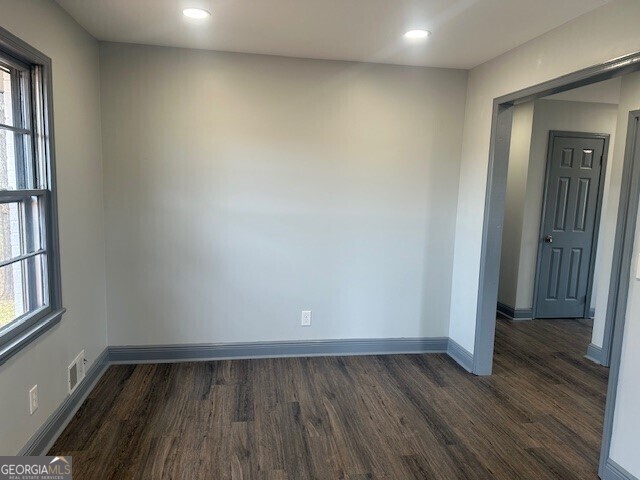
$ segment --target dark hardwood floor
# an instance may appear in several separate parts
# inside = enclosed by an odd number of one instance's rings
[[[478,378],[463,371],[446,355],[411,355],[270,359],[110,367],[51,450],[49,455],[73,455],[74,479],[286,479],[290,480],[317,479],[596,479],[608,371],[582,358],[590,339],[591,325],[587,321],[563,320],[512,323],[498,320],[494,376]]]

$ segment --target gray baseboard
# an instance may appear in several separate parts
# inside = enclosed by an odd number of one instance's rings
[[[62,403],[38,430],[21,450],[18,455],[25,456],[32,456],[45,455],[58,437],[73,417],[82,404],[109,366],[108,349],[105,349],[98,357],[86,373],[85,377],[70,396],[69,394]]]
[[[80,407],[110,364],[165,363],[187,361],[288,357],[355,355],[398,354],[447,353],[467,371],[472,371],[473,359],[471,354],[454,341],[446,337],[428,338],[357,339],[339,340],[240,343],[226,344],[160,345],[152,346],[117,346],[107,347],[96,360],[88,371],[85,378],[73,393],[69,395],[20,451],[18,455],[45,455]]]
[[[595,316],[595,308],[590,308],[589,313],[589,318],[593,319]]]
[[[450,338],[448,339],[447,354],[468,372],[472,372],[473,368],[473,355],[456,342]]]
[[[586,358],[596,363],[601,365],[602,361],[603,353],[602,348],[591,343],[588,347],[585,357]]]
[[[525,309],[516,309],[508,305],[498,302],[497,305],[497,311],[504,316],[510,319],[515,321],[526,320],[533,320],[533,311],[531,308]]]
[[[244,359],[257,358],[349,355],[392,354],[427,353],[442,353],[447,352],[449,338],[443,337],[431,338],[356,339],[241,343],[138,346],[109,346],[109,359],[111,363],[143,363],[174,362],[200,360]]]
[[[602,480],[638,480],[636,477],[617,464],[617,463],[610,459],[608,459],[604,468],[601,474]]]

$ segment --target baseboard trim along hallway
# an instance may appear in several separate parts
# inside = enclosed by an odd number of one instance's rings
[[[589,344],[587,351],[587,354],[584,356],[588,359],[596,363],[601,365],[602,363],[602,356],[603,352],[601,347],[598,346],[593,344]]]
[[[602,480],[638,480],[636,477],[627,471],[611,459],[607,460],[602,476]]]
[[[453,359],[462,367],[469,372],[472,372],[473,368],[473,355],[452,339],[449,339],[448,344],[447,350],[447,354]]]

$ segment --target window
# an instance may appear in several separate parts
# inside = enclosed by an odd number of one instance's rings
[[[0,363],[59,321],[63,312],[61,305],[54,168],[51,129],[51,112],[46,100],[50,98],[50,60],[0,28]]]

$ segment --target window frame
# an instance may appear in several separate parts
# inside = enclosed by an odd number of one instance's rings
[[[25,99],[28,103],[27,111],[23,111],[27,128],[3,125],[4,130],[31,135],[31,165],[35,169],[43,165],[44,170],[33,176],[41,181],[46,180],[46,184],[32,185],[30,189],[0,190],[0,203],[23,202],[29,197],[38,197],[42,211],[42,220],[40,228],[44,228],[44,251],[46,256],[47,274],[44,279],[44,294],[48,300],[45,305],[21,315],[1,329],[0,340],[0,365],[53,326],[59,323],[66,310],[62,304],[59,238],[53,118],[52,71],[51,59],[4,29],[0,27],[0,57],[5,65],[28,72],[28,95]],[[29,252],[27,257],[36,258],[38,254]],[[14,101],[14,126],[17,102]],[[21,110],[25,102],[20,101]],[[38,165],[38,157],[42,158]]]

